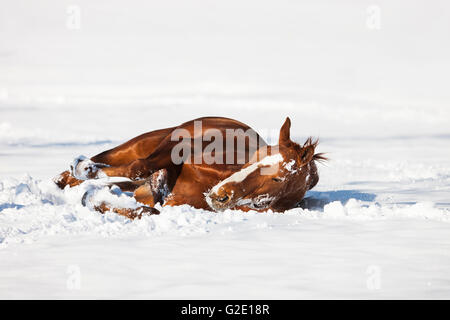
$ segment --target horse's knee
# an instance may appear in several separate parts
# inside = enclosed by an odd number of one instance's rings
[[[134,197],[136,201],[153,207],[158,201],[155,198],[155,196],[150,184],[146,183],[138,188],[134,191]]]
[[[142,185],[134,191],[134,196],[137,201],[144,204],[149,205],[153,207],[158,203],[162,204],[169,191],[169,187],[168,185],[169,179],[168,172],[166,169],[162,169],[152,174],[148,179],[146,183]]]

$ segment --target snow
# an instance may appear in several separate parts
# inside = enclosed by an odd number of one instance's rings
[[[289,171],[290,174],[294,174],[298,171],[292,167],[295,165],[295,160],[291,160],[290,162],[286,163],[283,165],[286,170]],[[308,180],[307,178],[306,180]]]
[[[379,1],[382,28],[371,31],[366,25],[366,5],[354,0],[340,4],[325,0],[308,3],[253,1],[229,1],[213,5],[207,1],[175,2],[131,1],[125,11],[119,1],[98,2],[78,1],[82,13],[80,30],[66,28],[67,8],[63,2],[52,0],[40,4],[8,0],[0,14],[0,233],[0,298],[227,298],[231,299],[356,298],[450,298],[450,130],[450,97],[448,89],[450,71],[449,4],[439,1],[432,7],[425,1]],[[215,213],[185,206],[160,208],[161,214],[132,221],[112,213],[101,214],[81,205],[82,194],[92,190],[97,201],[103,199],[131,207],[136,203],[124,193],[111,194],[103,188],[107,178],[86,182],[76,188],[59,190],[50,179],[68,168],[77,155],[93,156],[144,132],[175,125],[206,115],[227,116],[248,124],[274,144],[286,116],[292,118],[291,139],[302,144],[310,135],[321,139],[317,152],[326,152],[331,161],[319,165],[320,182],[307,196],[304,205],[281,214],[231,211]]]

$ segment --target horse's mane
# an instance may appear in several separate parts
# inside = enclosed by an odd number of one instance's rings
[[[301,146],[297,143],[293,142],[292,141],[294,149],[298,152],[303,148],[309,147],[313,147],[315,149],[319,143],[319,138],[313,139],[312,137],[308,137],[308,138],[303,145],[304,146]],[[315,155],[314,153],[312,160],[315,161],[323,162],[329,160],[325,155],[325,153],[316,153]]]

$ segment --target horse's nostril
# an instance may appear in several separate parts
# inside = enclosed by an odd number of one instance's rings
[[[226,202],[229,198],[226,194],[223,198],[219,198],[217,199],[218,201],[224,203],[222,202]]]

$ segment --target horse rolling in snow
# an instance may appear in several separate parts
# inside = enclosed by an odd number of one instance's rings
[[[154,207],[157,202],[166,207],[187,204],[197,208],[216,211],[230,209],[283,212],[296,206],[303,198],[306,192],[316,185],[319,178],[315,161],[326,160],[323,154],[315,154],[315,149],[318,143],[310,138],[301,146],[290,139],[291,120],[287,117],[280,131],[278,146],[270,146],[250,127],[236,120],[218,117],[206,117],[190,121],[175,127],[158,130],[143,134],[117,147],[99,154],[89,159],[82,157],[75,159],[70,170],[63,172],[54,180],[60,188],[77,186],[85,180],[107,177],[124,177],[130,180],[122,182],[108,182],[124,191],[132,192],[139,205],[134,208],[119,208],[107,202],[95,203],[95,193],[87,192],[83,198],[83,204],[94,203],[92,208],[103,213],[110,210],[130,218],[139,218],[144,214],[156,214],[160,212]]]

